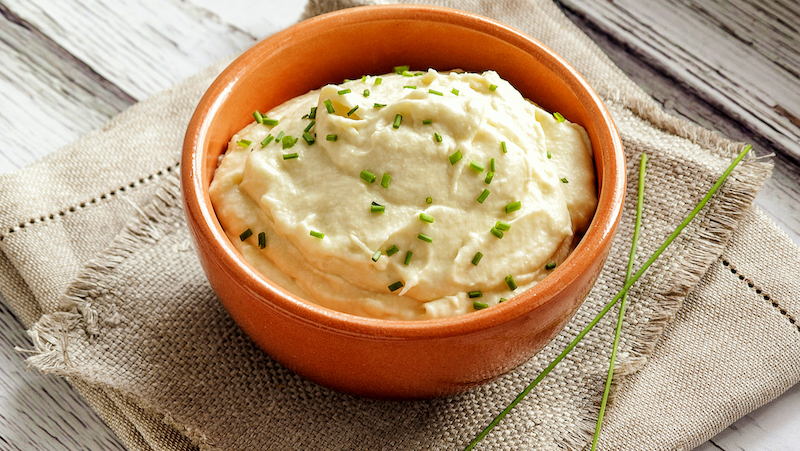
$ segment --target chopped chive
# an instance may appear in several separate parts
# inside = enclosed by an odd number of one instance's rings
[[[558,122],[565,122],[565,119],[563,115],[558,112],[554,112],[553,115]]]
[[[252,113],[252,114],[258,124],[262,124],[263,122],[263,118],[261,114],[260,114],[258,110],[257,110]]]
[[[385,206],[372,202],[372,203],[370,207],[370,211],[373,213],[384,213],[385,211]]]
[[[386,104],[384,104],[374,103],[373,108],[381,108],[386,106]]]
[[[462,155],[460,150],[458,150],[452,154],[448,157],[449,160],[451,165],[453,165],[457,162],[462,159]]]
[[[405,89],[417,89],[417,86],[411,85],[407,85],[402,87]]]
[[[470,291],[472,292],[468,292],[469,299],[470,298],[478,298],[482,297],[482,292],[480,291]]]
[[[496,163],[494,158],[491,158],[490,161],[490,170],[493,172],[497,171],[496,170]]]
[[[284,149],[288,149],[294,146],[299,138],[295,138],[290,135],[284,135],[281,140],[282,148]]]
[[[265,138],[265,139],[261,141],[261,144],[262,148],[269,144],[274,138],[271,134],[268,134]]]
[[[388,286],[388,289],[392,292],[393,292],[403,287],[404,286],[401,280],[396,282]]]
[[[506,232],[510,230],[510,224],[506,222],[502,221],[497,221],[495,228],[496,228],[501,231]]]
[[[507,301],[507,299],[505,298],[500,298],[498,301],[498,303],[501,303]]]
[[[408,266],[411,260],[412,254],[412,252],[408,250],[405,256],[403,264],[406,266]]]
[[[258,245],[260,249],[264,249],[266,246],[266,233],[262,231],[258,235]]]
[[[470,165],[469,163],[469,168],[476,171],[476,172],[480,173],[486,168],[481,163],[474,161],[476,160],[471,160]]]
[[[284,132],[282,130],[276,137],[275,139],[276,143],[279,143],[283,137],[284,136]]]
[[[433,216],[423,212],[424,213],[420,213],[419,218],[422,221],[428,223],[432,223],[434,222],[434,218]]]
[[[332,105],[331,100],[328,99],[323,102],[325,106],[328,113],[330,114],[334,114],[335,112],[334,108]]]
[[[483,254],[481,252],[477,252],[473,258],[471,262],[473,265],[477,266],[482,258]]]
[[[237,145],[239,145],[245,147],[250,146],[252,143],[252,141],[243,139],[238,141],[237,140]]]
[[[380,257],[381,257],[382,253],[380,250],[377,250],[371,257],[374,262],[377,262]]]
[[[380,183],[383,188],[387,188],[388,189],[391,178],[391,177],[388,173],[384,173],[383,172],[381,181]]]
[[[287,160],[296,159],[298,158],[298,153],[293,153],[289,154],[285,154],[282,156],[283,160]]]
[[[396,114],[393,124],[393,128],[397,129],[399,128],[402,121],[402,115],[398,113],[399,114]]]
[[[405,71],[403,71],[402,74],[405,77],[415,77],[413,76],[415,75],[407,70]]]
[[[315,142],[315,136],[308,132],[304,132],[302,136],[302,137],[307,144],[310,145],[314,144]]]
[[[556,267],[556,263],[552,262],[545,264],[545,269],[547,270],[551,270],[555,268]]]
[[[486,184],[490,184],[493,178],[494,174],[494,172],[489,171],[486,176],[484,180],[484,181]]]
[[[375,85],[381,84],[382,80],[382,78],[381,77],[377,77],[374,82]]]
[[[501,149],[503,153],[507,153],[507,149],[506,144],[505,142],[501,142]]]
[[[477,200],[479,203],[483,203],[486,199],[490,193],[491,192],[487,189],[484,189],[480,195],[478,196]]]
[[[366,75],[362,75],[361,80],[362,82],[366,82],[367,75],[366,77]]]
[[[363,97],[369,97],[370,93],[369,89],[364,89],[363,93]]]
[[[316,118],[317,107],[312,107],[308,116],[308,118],[313,120],[314,119]]]
[[[395,245],[393,245],[385,251],[387,256],[391,256],[398,252],[399,252],[399,248]]]
[[[497,85],[492,84],[489,86],[489,90],[491,91],[495,91],[497,89]]]
[[[343,83],[346,83],[351,81],[351,79],[347,78],[346,77],[343,81]]]
[[[567,182],[568,184],[568,180],[564,177],[563,176],[560,180],[561,182],[566,184]]]
[[[506,205],[505,209],[506,213],[512,213],[512,212],[520,210],[521,206],[521,201],[517,201]]]
[[[360,178],[370,183],[372,183],[376,180],[376,176],[372,173],[366,170],[362,170],[360,174]]]
[[[333,142],[337,141],[338,137],[338,135],[334,134],[329,134],[326,136],[326,140],[329,141]]]
[[[547,157],[549,160],[552,156],[550,150],[547,150]]]
[[[249,228],[247,229],[239,235],[239,237],[241,241],[245,241],[248,238],[253,234],[252,230]]]
[[[434,138],[436,142],[442,142],[442,136],[438,133],[434,133]]]
[[[419,239],[428,243],[432,243],[433,238],[429,236],[421,233],[419,234],[418,235],[418,239]]]
[[[315,121],[312,120],[309,124],[305,127],[304,132],[309,132],[311,128],[315,125]]]
[[[358,105],[357,105],[352,108],[352,109],[347,112],[347,115],[348,117],[357,111],[359,107]]]
[[[488,304],[478,301],[473,301],[473,306],[474,310],[480,310],[488,308]]]
[[[271,119],[266,117],[263,117],[263,124],[265,125],[274,126],[279,124],[279,120],[275,119]]]
[[[428,92],[435,95],[442,96],[443,96],[443,93],[436,90],[430,89],[429,88]]]
[[[428,125],[432,124],[432,119],[426,119],[422,121],[423,125]]]
[[[431,204],[433,200],[432,199],[431,197],[426,197],[425,201],[427,204]]]
[[[393,71],[397,74],[401,74],[404,72],[409,70],[409,66],[407,65],[403,65],[405,66],[395,66],[393,69]]]
[[[342,90],[337,91],[337,94],[340,95],[344,95],[350,93],[351,93],[351,89],[347,88]]]
[[[495,227],[492,227],[490,231],[492,235],[496,236],[498,239],[502,239],[504,235],[503,232]]]
[[[455,88],[453,88],[451,92],[455,95],[458,96],[459,94],[459,90]]]
[[[508,275],[504,279],[510,290],[514,291],[517,287],[517,285],[514,280],[512,275]]]
[[[313,230],[310,231],[310,236],[312,236],[319,239],[323,239],[324,238],[324,234]]]

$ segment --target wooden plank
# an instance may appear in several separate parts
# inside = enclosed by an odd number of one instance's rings
[[[679,0],[668,2],[656,0],[616,0],[612,2],[583,2],[575,0],[560,0],[563,6],[626,46],[630,51],[672,79],[680,81],[684,89],[722,111],[742,127],[766,138],[776,150],[786,153],[796,160],[800,160],[800,23],[800,6],[792,0],[723,0],[707,1]]]

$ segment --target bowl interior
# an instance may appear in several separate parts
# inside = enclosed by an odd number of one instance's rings
[[[509,302],[475,315],[426,321],[426,336],[438,333],[455,334],[466,328],[478,328],[530,310],[547,301],[579,274],[604,256],[620,214],[625,181],[622,147],[610,116],[593,90],[563,59],[530,38],[508,27],[472,14],[441,8],[401,6],[355,8],[310,19],[262,41],[240,57],[220,75],[203,98],[189,127],[183,170],[191,169],[190,176],[194,201],[199,203],[207,233],[222,245],[225,257],[240,269],[243,277],[259,277],[237,254],[225,236],[214,215],[207,192],[219,155],[223,153],[231,136],[252,121],[252,110],[267,111],[285,101],[329,83],[340,83],[346,78],[391,72],[394,66],[409,65],[415,70],[433,69],[444,70],[458,68],[475,73],[492,69],[517,88],[526,97],[549,111],[558,111],[570,120],[585,126],[593,145],[599,192],[599,205],[592,224],[576,250],[562,265],[533,289],[518,296],[513,309]],[[298,299],[272,286],[264,277],[252,282],[252,290],[271,291],[271,296],[299,315],[332,327],[346,323],[364,333],[380,329],[380,334],[407,333],[418,326],[340,314]]]

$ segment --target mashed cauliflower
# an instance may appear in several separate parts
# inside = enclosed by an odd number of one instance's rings
[[[256,120],[234,136],[215,173],[210,192],[215,211],[228,236],[250,264],[291,293],[332,309],[360,316],[398,320],[417,320],[465,314],[503,302],[542,279],[568,256],[575,237],[587,228],[597,204],[591,144],[583,128],[535,106],[495,73],[411,72],[400,68],[394,73],[331,84],[286,102],[266,114],[254,113]]]

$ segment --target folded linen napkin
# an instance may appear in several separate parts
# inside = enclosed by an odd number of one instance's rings
[[[312,384],[286,370],[254,346],[236,326],[215,298],[194,255],[181,209],[176,172],[183,133],[196,103],[212,79],[230,61],[223,61],[171,89],[134,106],[97,131],[28,168],[0,177],[0,291],[29,330],[36,351],[29,361],[39,369],[68,377],[128,446],[136,450],[209,449],[455,449],[465,446],[575,335],[621,287],[633,226],[633,204],[638,157],[644,151],[649,157],[645,213],[638,262],[643,262],[706,192],[741,146],[666,114],[611,63],[551,2],[543,0],[447,2],[425,2],[474,11],[514,26],[549,45],[572,63],[604,98],[619,127],[629,163],[629,190],[625,214],[606,266],[588,299],[564,331],[533,359],[495,382],[451,398],[413,403],[382,402],[351,397]],[[690,449],[800,380],[800,331],[796,323],[800,308],[800,251],[750,203],[770,171],[769,163],[750,160],[738,168],[720,192],[632,290],[621,343],[615,403],[606,420],[601,449]],[[606,372],[615,319],[610,314],[485,440],[479,449],[582,449],[590,437]],[[308,16],[369,1],[319,1],[308,4]]]

